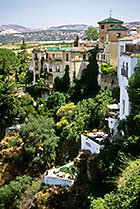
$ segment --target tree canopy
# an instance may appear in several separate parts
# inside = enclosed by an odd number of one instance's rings
[[[5,79],[8,80],[10,79],[15,80],[16,76],[16,75],[19,71],[20,63],[20,61],[13,51],[8,49],[2,49],[1,47],[0,52],[0,79],[5,80]]]
[[[33,165],[31,166],[36,166],[40,168],[40,169],[45,166],[46,166],[50,167],[55,160],[56,154],[55,150],[58,145],[59,137],[56,136],[54,128],[55,124],[53,119],[51,118],[42,117],[36,118],[32,116],[29,116],[25,121],[25,122],[21,127],[19,132],[22,138],[24,143],[23,147],[24,151],[23,153],[24,155],[24,159],[26,159],[27,163],[31,163]]]
[[[97,40],[98,38],[98,33],[97,29],[92,26],[89,26],[87,30],[85,30],[86,37],[85,38],[85,39],[90,40]]]

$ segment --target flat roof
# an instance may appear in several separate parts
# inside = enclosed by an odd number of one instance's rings
[[[88,50],[88,48],[86,47],[46,47],[46,50],[49,51],[60,51],[73,52],[84,52]]]

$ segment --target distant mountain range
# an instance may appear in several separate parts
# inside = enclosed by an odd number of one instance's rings
[[[28,28],[23,26],[11,24],[7,24],[9,25],[1,25],[0,28],[0,34],[4,34],[19,33],[28,32],[31,30]]]
[[[53,26],[47,29],[47,30],[52,31],[57,31],[70,30],[68,31],[73,30],[78,31],[82,30],[86,30],[89,26],[90,25],[82,24],[75,24],[73,25],[65,25],[57,26]]]
[[[17,33],[36,32],[35,31],[62,31],[66,30],[71,31],[74,31],[72,30],[77,31],[86,30],[88,27],[88,25],[84,24],[80,24],[68,25],[54,26],[47,28],[35,28],[29,27],[29,28],[24,26],[11,24],[7,24],[9,25],[1,25],[0,28],[0,35],[8,34]]]
[[[90,25],[82,24],[73,24],[73,25],[71,24],[67,25],[55,26],[43,28],[39,28],[27,27],[19,25],[11,24],[7,24],[9,25],[1,25],[0,28],[0,35],[16,33],[21,33],[41,31],[70,31],[68,32],[73,31],[82,31],[86,30],[89,26]],[[140,21],[132,21],[134,22],[130,22],[124,23],[125,26],[129,28],[134,27],[140,28]]]
[[[132,21],[134,22],[130,22],[124,23],[125,26],[129,28],[135,27],[139,29],[140,29],[140,21]]]

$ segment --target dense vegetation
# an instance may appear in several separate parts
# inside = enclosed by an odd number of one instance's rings
[[[47,187],[40,186],[40,182],[36,182],[35,177],[40,177],[45,171],[53,166],[62,165],[76,157],[80,148],[80,135],[85,131],[91,131],[95,129],[107,132],[107,125],[104,118],[108,116],[108,110],[107,105],[116,102],[117,95],[114,96],[115,89],[111,90],[107,89],[100,89],[97,82],[98,68],[96,57],[98,49],[92,50],[88,67],[84,70],[80,80],[74,79],[73,84],[70,83],[69,74],[69,69],[66,68],[64,76],[55,80],[55,88],[51,92],[47,98],[41,98],[41,91],[46,90],[39,82],[34,86],[29,81],[30,86],[27,86],[28,62],[28,55],[26,51],[26,45],[23,39],[20,54],[16,55],[10,50],[1,49],[0,54],[0,133],[1,140],[0,145],[0,160],[2,166],[0,175],[8,166],[8,164],[13,166],[13,170],[18,167],[17,177],[11,177],[12,181],[7,179],[0,189],[0,208],[22,208],[23,200],[27,203],[27,199],[33,201],[35,194],[39,189],[45,193]],[[93,172],[93,182],[89,182],[87,177],[83,180],[76,182],[79,186],[84,185],[80,188],[81,204],[83,208],[96,208],[100,209],[105,208],[138,208],[140,184],[139,175],[139,159],[140,142],[139,137],[140,117],[139,113],[140,109],[139,100],[140,78],[140,65],[138,64],[133,75],[129,81],[128,92],[132,106],[130,116],[124,121],[120,121],[119,130],[124,130],[125,140],[118,136],[112,144],[107,140],[103,151],[97,156],[90,160],[90,167]],[[8,139],[3,139],[5,132],[5,128],[17,124],[22,124],[18,134]],[[20,95],[19,88],[23,85],[27,88],[24,95]],[[42,204],[47,204],[41,195],[42,199],[36,199]],[[65,189],[62,193],[68,193]]]

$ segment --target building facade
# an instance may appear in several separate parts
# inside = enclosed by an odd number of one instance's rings
[[[78,80],[79,78],[80,80],[82,71],[86,68],[89,62],[89,55],[88,50],[92,48],[90,48],[85,46],[75,47],[62,47],[60,46],[58,47],[57,47],[35,48],[32,52],[32,57],[33,81],[34,85],[40,77],[44,74],[48,75],[47,76],[46,81],[50,87],[54,84],[54,79],[57,77],[62,78],[65,72],[66,67],[68,66],[69,67],[69,71],[71,82],[74,74],[74,72]]]
[[[106,19],[99,22],[98,21],[99,27],[99,48],[103,48],[103,52],[98,54],[99,67],[102,63],[110,63],[114,66],[117,67],[118,57],[118,43],[119,39],[124,37],[125,35],[126,37],[127,31],[128,30],[126,27],[122,26],[123,22],[123,21],[115,19],[111,17],[110,17]]]
[[[118,49],[118,81],[120,89],[120,118],[121,120],[125,118],[129,115],[130,111],[130,104],[128,94],[127,92],[128,80],[134,72],[134,69],[138,62],[138,58],[140,54],[140,33],[131,33],[134,35],[129,34],[129,35],[119,40]]]

